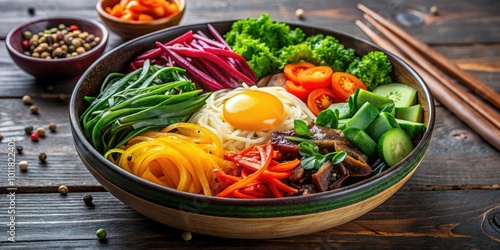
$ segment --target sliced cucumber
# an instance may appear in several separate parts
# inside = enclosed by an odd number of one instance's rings
[[[343,130],[345,127],[346,122],[350,119],[348,118],[344,119],[340,119],[338,122],[337,130],[338,129]]]
[[[395,105],[394,103],[389,103],[391,104],[388,104],[382,108],[381,112],[383,112],[390,113],[394,118],[396,110]]]
[[[421,105],[417,104],[409,107],[397,107],[395,111],[395,118],[401,119],[413,122],[417,122],[421,123],[423,120],[423,109]]]
[[[358,88],[355,93],[353,99],[354,97],[354,108],[359,109],[363,104],[367,102],[371,104],[377,108],[379,110],[381,110],[388,105],[390,105],[394,103],[394,101],[390,99],[375,93]]]
[[[366,155],[371,159],[377,155],[377,144],[367,133],[362,130],[357,128],[352,127],[350,128],[345,128],[343,131],[344,135]]]
[[[380,138],[378,142],[377,148],[379,157],[383,159],[390,167],[396,164],[406,157],[413,149],[414,147],[411,139],[408,135],[403,129],[399,128],[394,128],[385,132]]]
[[[334,111],[337,110],[339,111],[339,119],[351,118],[351,114],[349,104],[348,102],[342,102],[340,103],[334,103],[329,106],[328,109],[330,109]]]
[[[407,133],[412,140],[421,138],[424,133],[425,133],[426,129],[426,128],[425,124],[421,123],[413,122],[405,120],[400,119],[396,119],[396,120],[401,128],[402,129]]]
[[[393,128],[398,128],[400,127],[396,120],[395,119],[391,114],[385,112],[381,112],[377,118],[367,127],[365,131],[376,141],[378,141],[383,133]]]
[[[370,103],[366,101],[361,107],[354,115],[354,116],[345,123],[346,127],[346,128],[353,127],[363,130],[367,127],[369,126],[369,125],[379,114],[380,113],[378,109]]]
[[[417,104],[417,91],[413,87],[400,83],[393,83],[389,84],[381,85],[375,88],[372,92],[379,95],[383,96],[392,100],[395,102],[396,107],[408,107]]]

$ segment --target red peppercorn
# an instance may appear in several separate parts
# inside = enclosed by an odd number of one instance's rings
[[[70,25],[69,28],[70,32],[71,31],[79,30],[79,27],[76,25]]]
[[[23,40],[22,43],[22,47],[24,50],[28,50],[30,46],[30,44],[28,40]]]
[[[35,133],[32,133],[30,137],[33,142],[34,140],[34,142],[38,141],[39,137],[39,134],[37,132],[33,132]]]

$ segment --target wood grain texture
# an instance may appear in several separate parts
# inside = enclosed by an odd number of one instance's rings
[[[364,249],[368,245],[373,249],[436,249],[444,246],[453,249],[493,249],[500,244],[500,232],[493,229],[489,221],[499,211],[500,191],[474,191],[399,192],[368,214],[346,224],[320,232],[302,236],[257,241],[220,238],[194,234],[192,241],[184,242],[181,237],[182,231],[168,227],[148,219],[126,206],[115,198],[104,192],[92,193],[94,206],[86,206],[82,200],[83,193],[70,192],[65,196],[58,194],[20,194],[16,196],[17,206],[16,214],[17,234],[15,243],[6,242],[4,238],[0,239],[2,245],[10,244],[8,249],[25,248],[36,244],[39,249],[48,249],[58,247],[95,249],[99,247],[131,248],[159,247],[171,249],[223,249],[227,247],[234,249],[336,249],[340,247],[350,249]],[[100,242],[95,235],[95,231],[103,226],[107,232],[107,242]],[[0,221],[6,221],[6,213],[0,213]],[[5,202],[5,196],[0,196],[0,202]],[[44,200],[45,202],[33,202],[37,200]],[[358,244],[361,238],[363,245]],[[412,228],[410,233],[407,228]]]
[[[500,168],[500,154],[438,102],[436,108],[436,123],[429,149],[423,161],[411,179],[391,198],[367,214],[353,221],[335,228],[302,236],[279,239],[254,241],[217,238],[194,234],[192,241],[184,242],[181,237],[182,231],[168,227],[148,219],[126,206],[103,189],[85,168],[75,151],[68,123],[68,100],[59,103],[54,96],[60,93],[71,94],[75,81],[65,85],[42,85],[15,66],[6,51],[4,39],[11,27],[31,19],[45,16],[69,14],[98,19],[95,9],[96,0],[48,1],[29,0],[15,1],[0,0],[0,126],[0,132],[6,137],[14,136],[18,144],[24,146],[24,153],[16,156],[18,160],[27,160],[31,163],[25,174],[16,168],[16,211],[17,243],[8,242],[4,233],[0,234],[0,248],[25,249],[36,247],[40,249],[74,248],[95,249],[103,247],[122,249],[164,248],[176,249],[367,249],[433,249],[497,249],[500,244]],[[356,7],[356,3],[362,3],[388,18],[395,21],[409,33],[428,44],[460,67],[486,83],[496,91],[500,91],[500,1],[481,0],[357,1],[343,0],[339,1],[321,0],[306,1],[288,0],[269,1],[265,0],[189,0],[182,24],[188,24],[246,17],[257,17],[265,11],[277,20],[298,22],[342,31],[367,39],[363,32],[356,27],[354,21],[362,18],[362,13]],[[52,121],[58,122],[58,133],[49,133],[37,143],[31,142],[24,132],[24,125],[45,126]],[[7,201],[6,167],[0,167],[0,220],[3,233],[8,218],[5,208]],[[25,93],[34,96],[34,103],[40,106],[40,115],[32,116],[20,99]],[[81,200],[85,192],[93,192],[95,207],[86,207]],[[124,42],[111,32],[107,52]],[[95,235],[95,230],[104,227],[108,233],[108,241],[100,242]],[[0,162],[6,162],[8,149],[4,140],[0,145]],[[62,184],[68,185],[70,192],[67,196],[61,196],[56,189]],[[42,151],[48,154],[47,164],[41,164],[36,156]],[[305,9],[305,18],[299,21],[293,13],[299,8]],[[429,15],[429,8],[434,5],[439,8],[439,16]],[[30,16],[26,10],[31,6],[36,7],[36,16]],[[408,26],[408,20],[415,18],[423,22]]]

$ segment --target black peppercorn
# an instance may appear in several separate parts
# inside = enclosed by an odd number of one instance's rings
[[[30,135],[33,131],[34,127],[33,129],[33,126],[26,126],[24,129],[26,133],[26,134]]]
[[[31,6],[29,8],[28,6],[27,12],[28,10],[28,14],[32,16],[36,14],[36,10],[35,7]]]
[[[43,152],[40,152],[38,156],[40,161],[43,163],[45,163],[47,159],[47,154]]]
[[[19,145],[18,146],[17,144],[16,149],[18,153],[18,154],[22,154],[23,148],[23,146]]]
[[[93,200],[93,198],[91,194],[86,194],[83,196],[83,200],[86,205],[91,205]]]

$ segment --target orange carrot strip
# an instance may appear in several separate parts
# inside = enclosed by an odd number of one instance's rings
[[[121,17],[123,14],[124,9],[123,8],[121,5],[115,5],[111,10],[109,14],[116,17]]]
[[[257,198],[257,197],[240,192],[240,190],[236,189],[238,190],[234,190],[232,193],[234,196],[240,198],[253,199]]]
[[[266,183],[271,184],[283,191],[287,193],[297,194],[298,192],[298,190],[294,188],[287,185],[281,181],[275,178],[271,178],[267,176],[261,176],[268,182]]]
[[[152,9],[151,11],[155,18],[160,18],[165,16],[166,14],[165,9],[161,6],[157,6],[153,8]]]
[[[261,147],[257,147],[261,155],[262,163],[262,165],[259,170],[258,170],[247,177],[238,182],[233,184],[225,189],[216,196],[220,197],[224,197],[236,190],[246,186],[247,185],[259,177],[267,168],[268,167],[271,160],[273,149],[272,145],[268,142],[266,146],[265,152]]]
[[[136,12],[140,12],[149,11],[147,10],[151,9],[146,6],[141,5],[139,2],[132,0],[127,4],[125,8],[132,11]]]
[[[279,163],[276,165],[270,165],[268,169],[270,171],[277,171],[275,172],[288,171],[294,169],[296,166],[300,164],[300,159],[296,159],[291,161]]]
[[[283,179],[289,177],[291,175],[291,171],[281,172],[275,172],[267,170],[262,173],[262,176],[264,176],[277,179]]]
[[[151,21],[155,19],[151,16],[146,14],[139,14],[138,18],[136,19],[139,21]]]

